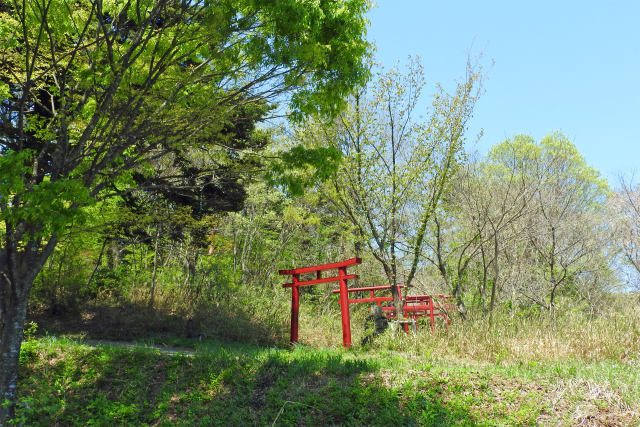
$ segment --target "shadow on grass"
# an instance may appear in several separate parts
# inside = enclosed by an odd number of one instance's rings
[[[81,336],[87,339],[102,340],[127,341],[141,340],[172,345],[192,346],[206,338],[215,337],[230,341],[243,341],[258,344],[283,346],[287,344],[284,335],[287,326],[274,321],[267,323],[258,321],[251,314],[239,309],[229,308],[225,309],[209,305],[204,305],[195,309],[196,314],[192,316],[170,313],[163,310],[149,308],[145,305],[124,301],[117,304],[87,304],[78,312],[59,312],[55,316],[43,311],[30,314],[29,321],[35,321],[39,326],[39,334]],[[193,317],[191,328],[187,326],[188,317]]]
[[[419,388],[387,386],[378,365],[370,360],[358,359],[337,350],[317,350],[298,347],[291,350],[261,348],[245,344],[225,344],[212,342],[192,357],[162,354],[148,349],[131,349],[116,347],[91,347],[68,340],[42,339],[25,343],[21,356],[19,415],[27,425],[41,426],[58,425],[144,425],[432,425],[475,425],[474,421],[465,411],[448,409],[441,399],[442,391],[437,383]]]

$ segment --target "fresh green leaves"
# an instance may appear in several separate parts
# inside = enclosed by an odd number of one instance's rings
[[[89,192],[79,180],[70,178],[65,178],[54,181],[46,179],[26,189],[26,184],[23,178],[30,168],[29,163],[34,154],[30,149],[20,152],[9,151],[5,154],[0,155],[0,207],[0,221],[5,222],[13,227],[20,223],[30,224],[24,238],[30,239],[59,233],[76,218],[81,217],[81,206],[89,204],[92,200],[89,196]]]
[[[238,181],[238,170],[252,163],[244,160],[242,149],[263,149],[268,143],[253,126],[268,115],[274,101],[289,103],[292,118],[299,118],[310,112],[335,115],[349,91],[366,80],[368,73],[363,61],[370,47],[365,39],[367,0],[343,0],[338,2],[225,0],[218,2],[187,2],[178,8],[172,2],[125,1],[115,0],[100,2],[84,0],[72,4],[55,0],[26,4],[7,4],[0,12],[0,40],[6,49],[0,74],[0,97],[3,101],[0,113],[0,126],[7,137],[0,142],[4,166],[0,194],[4,206],[2,220],[39,224],[38,215],[55,215],[47,231],[58,230],[76,215],[75,207],[87,202],[89,194],[116,193],[141,183],[134,179],[134,171],[140,170],[139,176],[149,177],[149,164],[157,171],[178,167],[185,171],[197,156],[184,154],[197,147],[206,149],[212,169],[223,167]],[[333,149],[305,150],[298,146],[272,163],[267,177],[298,195],[306,185],[326,179],[337,167],[340,155]],[[157,160],[169,154],[177,164],[161,169]],[[166,186],[166,179],[154,176]]]
[[[278,157],[268,165],[269,169],[265,175],[266,180],[269,184],[283,187],[288,194],[301,196],[305,189],[314,184],[318,184],[327,180],[331,175],[337,171],[341,161],[341,154],[335,147],[328,147],[306,148],[301,145],[297,145],[287,151],[280,153]]]
[[[33,155],[32,150],[25,150],[20,152],[10,151],[4,154],[0,154],[0,206],[11,206],[13,199],[17,193],[23,192],[24,188],[23,174],[27,173],[29,169],[28,162]]]

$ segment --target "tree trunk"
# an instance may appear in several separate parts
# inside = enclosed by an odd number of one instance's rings
[[[5,237],[5,247],[0,247],[0,426],[7,425],[14,415],[16,398],[18,364],[29,295],[34,279],[42,269],[57,243],[57,236],[52,236],[47,243],[43,244],[41,240],[29,240],[23,248],[16,249],[17,245],[14,230],[8,227]]]
[[[120,250],[117,238],[113,238],[109,240],[108,261],[109,259],[110,269],[115,270],[120,266]]]
[[[459,279],[456,283],[453,293],[457,303],[457,308],[462,320],[466,320],[467,316],[467,309],[465,304],[463,300],[463,294]]]
[[[91,275],[87,281],[86,287],[88,288],[90,285],[97,271],[100,267],[102,262],[102,258],[104,253],[104,251],[107,245],[108,241],[106,238],[102,245],[99,255],[98,259],[95,266],[92,271]]]
[[[403,300],[400,296],[400,292],[396,280],[396,276],[390,264],[380,256],[374,253],[374,255],[378,261],[382,263],[389,284],[392,297],[392,302],[396,312],[396,320],[404,320],[403,304]],[[406,294],[406,287],[405,289],[405,296]]]
[[[232,226],[231,224],[232,229],[233,243],[233,274],[232,276],[234,285],[237,285],[237,279],[238,257],[238,231],[236,227],[235,220],[234,216],[231,216]]]
[[[0,319],[0,424],[1,427],[14,417],[17,385],[17,377],[20,349],[23,336],[23,329],[26,316],[27,298],[22,298],[9,292],[8,300],[5,300],[7,309],[2,315]],[[9,405],[5,407],[2,403],[8,401]],[[7,297],[6,293],[3,297]]]
[[[486,298],[485,298],[487,279],[487,274],[488,266],[486,260],[486,255],[484,249],[484,245],[485,244],[481,243],[480,248],[482,260],[482,277],[480,287],[480,297],[483,311],[486,313],[487,311]]]
[[[148,309],[153,309],[155,294],[156,283],[158,262],[158,249],[161,230],[161,225],[158,225],[157,227],[154,248],[153,270],[152,275],[151,285],[150,298],[148,304]]]
[[[499,245],[497,232],[494,231],[494,258],[493,262],[494,274],[492,287],[491,292],[489,312],[489,325],[492,325],[493,315],[494,305],[495,307],[496,290],[498,285],[499,275],[499,263],[498,265],[499,257]]]
[[[397,284],[391,284],[391,292],[393,300],[393,304],[396,312],[396,316],[397,320],[404,320],[403,301],[405,297],[401,298],[399,292],[399,288],[398,290]],[[405,290],[405,296],[406,294],[406,288]]]
[[[555,256],[556,242],[556,238],[555,227],[551,226],[551,233],[552,239],[550,251],[550,280],[552,287],[550,295],[549,304],[549,310],[553,310],[555,302],[555,293],[559,283],[559,281],[556,281],[555,274],[555,263],[556,259]]]

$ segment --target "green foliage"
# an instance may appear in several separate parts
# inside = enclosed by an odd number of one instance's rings
[[[35,337],[38,327],[37,323],[32,321],[27,324],[23,330],[24,338],[25,342],[31,340]]]
[[[83,221],[81,206],[89,204],[93,200],[89,195],[88,189],[80,182],[74,179],[60,179],[55,181],[45,180],[31,187],[28,191],[21,194],[17,194],[10,206],[5,212],[4,220],[12,225],[23,222],[29,224],[39,224],[28,237],[33,238],[39,238],[61,233],[67,226],[76,220]]]
[[[11,205],[16,194],[21,193],[24,189],[24,183],[20,177],[28,171],[28,161],[34,154],[32,150],[26,150],[19,152],[10,150],[0,155],[0,188],[0,202],[4,204]],[[4,220],[5,213],[2,211],[0,219]]]
[[[311,112],[335,115],[349,92],[368,77],[364,62],[369,46],[365,39],[367,0],[347,0],[336,2],[227,0],[220,2],[186,2],[179,7],[171,2],[80,1],[72,4],[57,0],[28,4],[2,2],[0,13],[0,42],[5,49],[0,74],[2,101],[0,108],[2,171],[0,178],[1,221],[10,225],[6,239],[17,242],[41,237],[45,243],[80,216],[79,207],[90,204],[94,198],[126,193],[136,186],[161,195],[174,204],[191,205],[196,215],[241,209],[245,179],[262,166],[255,154],[269,143],[268,133],[254,128],[274,107],[273,100],[289,105],[292,117],[299,118]],[[312,180],[326,177],[339,159],[331,152],[306,153],[295,150],[284,154],[285,163],[313,164],[317,170]]]
[[[429,116],[424,121],[417,110],[425,83],[422,67],[416,59],[410,61],[405,72],[394,69],[378,72],[374,80],[350,97],[347,107],[329,124],[324,117],[311,117],[296,129],[295,141],[301,140],[305,147],[334,147],[342,153],[343,160],[338,170],[320,190],[332,204],[333,211],[352,226],[354,252],[358,254],[363,250],[378,262],[378,277],[383,276],[386,283],[394,287],[401,282],[410,287],[418,269],[424,267],[425,237],[436,210],[446,197],[451,185],[453,175],[464,159],[463,148],[468,122],[480,93],[480,74],[470,65],[465,80],[458,83],[454,92],[448,94],[440,86],[433,98]],[[398,294],[394,293],[396,304],[400,304]]]
[[[543,137],[537,145],[531,137],[524,135],[518,135],[494,146],[488,154],[489,170],[495,174],[504,174],[508,169],[517,171],[520,177],[533,180],[544,179],[547,186],[562,186],[567,193],[578,191],[577,197],[578,201],[585,200],[595,205],[602,205],[609,191],[608,184],[598,171],[588,165],[576,147],[567,137],[560,133],[554,133]]]
[[[277,160],[270,163],[269,170],[265,177],[268,184],[276,186],[282,186],[287,192],[293,196],[301,196],[306,188],[319,184],[325,181],[333,174],[337,171],[342,157],[340,152],[334,147],[326,147],[306,148],[301,145],[296,145],[288,150],[280,153]]]
[[[497,304],[510,304],[511,309],[537,306],[550,309],[554,306],[558,295],[569,296],[578,304],[587,301],[594,312],[602,308],[606,292],[616,287],[615,258],[618,249],[612,246],[612,227],[605,203],[609,194],[607,182],[585,160],[571,141],[561,133],[552,133],[538,142],[526,135],[518,135],[494,146],[485,158],[467,162],[460,170],[447,204],[437,212],[436,237],[429,245],[434,254],[430,258],[448,288],[461,294],[470,293],[469,298],[458,298],[474,310],[479,310],[490,318]]]
[[[316,113],[324,113],[335,114],[343,104],[346,97],[354,87],[363,82],[368,76],[368,69],[361,60],[368,55],[369,45],[361,38],[366,31],[367,22],[365,15],[371,4],[366,0],[348,0],[337,2],[301,2],[293,0],[275,2],[263,0],[246,6],[242,12],[248,16],[255,8],[273,19],[265,19],[251,40],[248,52],[251,57],[265,56],[267,64],[303,65],[317,71],[307,76],[291,73],[285,77],[285,85],[299,85],[303,88],[292,96],[293,116],[299,119],[305,114]]]

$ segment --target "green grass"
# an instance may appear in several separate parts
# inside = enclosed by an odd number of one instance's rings
[[[197,345],[195,355],[167,354],[148,348],[85,345],[74,340],[46,337],[25,342],[21,351],[19,417],[26,425],[41,426],[65,425],[397,425],[547,425],[589,423],[632,425],[640,423],[640,366],[637,359],[585,361],[578,358],[517,362],[459,359],[424,350],[427,335],[382,341],[372,347],[350,350],[302,346],[286,349],[210,340]]]
[[[353,350],[341,350],[341,322],[337,305],[306,304],[302,307],[300,337],[303,345],[287,348],[289,305],[244,304],[241,298],[233,304],[199,314],[201,332],[209,333],[204,341],[183,338],[185,317],[170,310],[145,311],[138,307],[96,307],[72,319],[38,319],[39,325],[47,328],[39,338],[35,326],[30,328],[21,355],[18,419],[31,426],[74,425],[380,425],[640,425],[640,308],[629,296],[594,317],[570,305],[554,313],[507,311],[496,312],[491,326],[483,316],[463,322],[456,318],[449,328],[438,327],[433,334],[427,326],[410,335],[386,333],[367,346],[361,345],[366,306],[352,309]],[[79,339],[105,339],[138,340],[134,347],[83,344]],[[190,351],[171,355],[149,346],[182,348]]]
[[[473,424],[473,419],[446,409],[436,393],[407,392],[400,388],[386,387],[382,378],[377,374],[382,367],[370,357],[360,357],[337,350],[315,350],[302,347],[288,350],[211,342],[204,346],[193,356],[169,355],[143,348],[102,347],[94,348],[69,340],[49,338],[27,342],[22,349],[20,416],[29,425],[104,425],[116,423],[134,425],[266,425],[274,423],[278,425],[379,424],[399,423],[406,426],[424,423],[426,418],[443,420],[458,419],[464,424]]]

